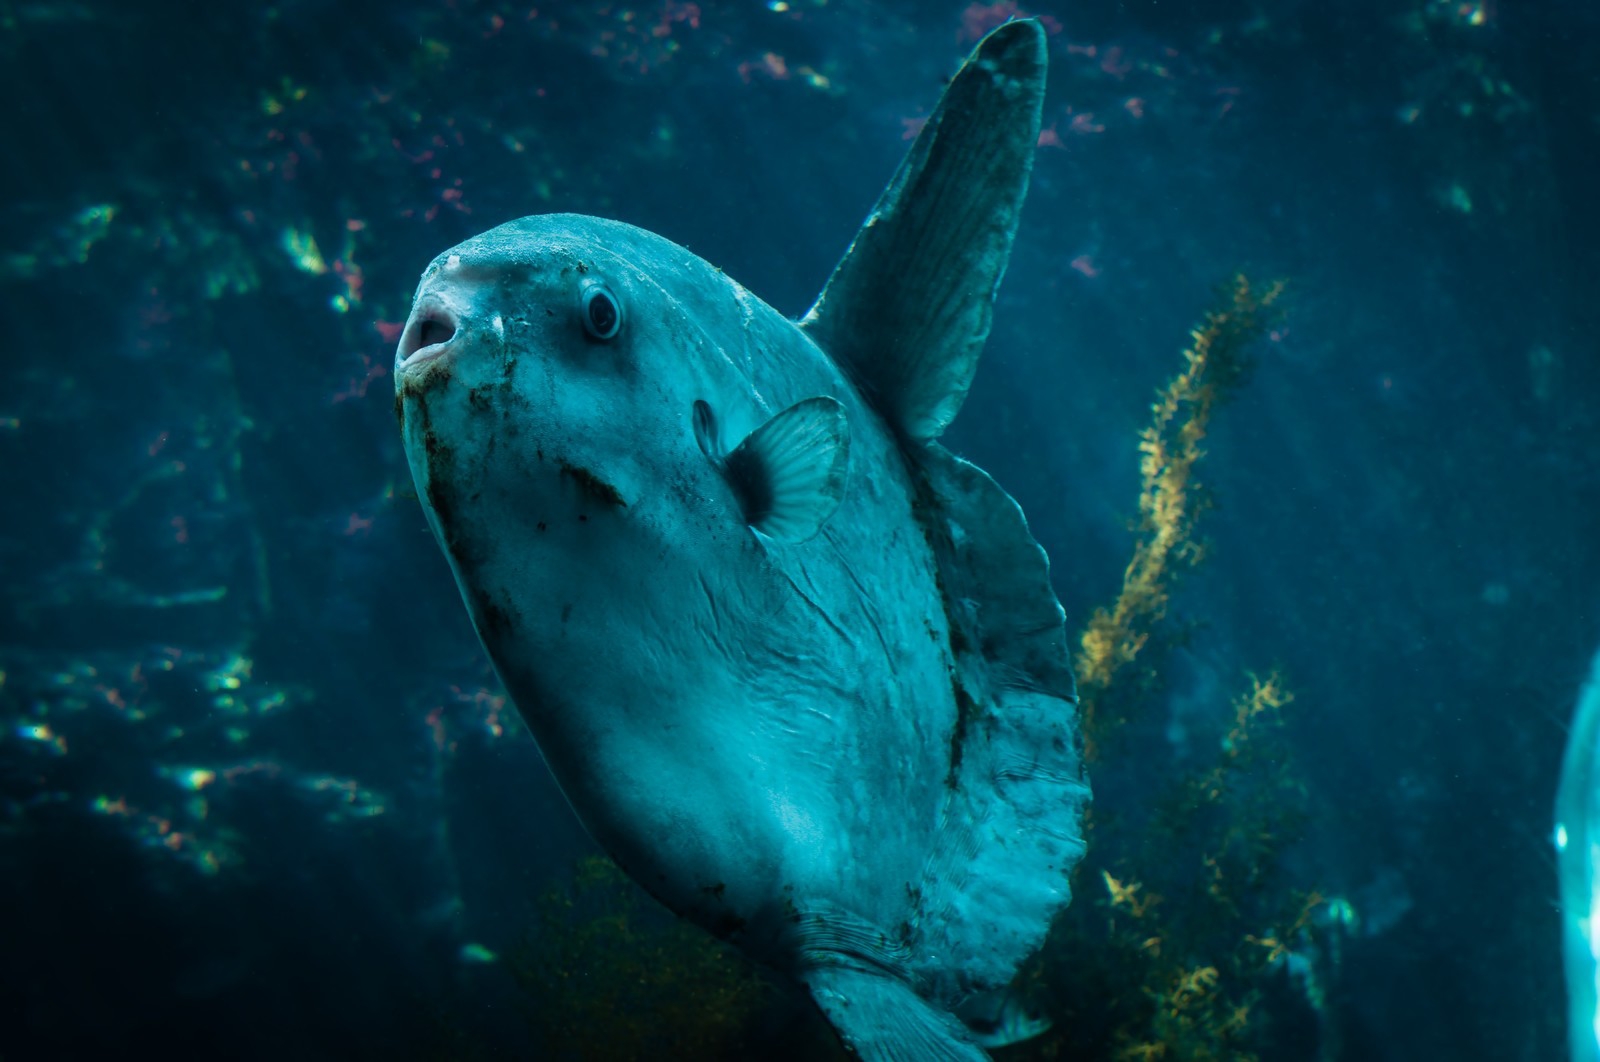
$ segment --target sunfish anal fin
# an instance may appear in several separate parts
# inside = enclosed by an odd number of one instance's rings
[[[903,436],[919,440],[934,439],[953,421],[971,385],[981,350],[991,327],[993,297],[1006,268],[1028,182],[1040,127],[1047,61],[1044,31],[1035,19],[1006,23],[989,34],[955,75],[903,162],[800,326],[860,385],[873,405]]]
[[[848,1045],[863,1062],[989,1062],[990,1057],[975,1041],[972,1034],[952,1015],[922,998],[905,982],[883,972],[835,964],[807,970],[802,977],[812,996]]]
[[[729,453],[719,459],[723,475],[738,498],[748,525],[780,543],[800,543],[814,536],[837,509],[843,496],[848,458],[849,424],[843,405],[829,396],[816,396],[799,401],[762,424]],[[707,404],[695,403],[695,430],[703,450],[717,459],[714,420]]]

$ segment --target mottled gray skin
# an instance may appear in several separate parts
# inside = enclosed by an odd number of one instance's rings
[[[907,944],[918,890],[948,798],[957,715],[948,627],[929,543],[913,510],[917,491],[898,443],[826,356],[793,323],[685,249],[628,225],[570,214],[513,221],[456,247],[430,264],[418,288],[412,326],[436,308],[455,320],[455,336],[435,358],[397,367],[398,412],[419,494],[490,656],[564,791],[590,831],[630,874],[672,909],[791,971],[851,923],[883,930],[888,951]],[[813,539],[780,545],[747,527],[737,496],[695,438],[695,401],[711,406],[726,450],[781,410],[815,394],[835,397],[849,416],[849,470],[842,505]],[[608,343],[589,338],[577,316],[584,283],[604,281],[624,307],[621,333]],[[804,941],[808,925],[829,940]]]
[[[1070,897],[1067,874],[1082,854],[1086,802],[1067,638],[1045,558],[1016,503],[986,474],[938,444],[972,383],[1025,196],[1044,98],[1047,52],[1043,28],[1026,19],[997,27],[962,65],[808,315],[794,324],[685,249],[628,225],[570,214],[522,218],[441,254],[425,272],[396,359],[397,410],[417,489],[485,646],[569,800],[602,846],[665,904],[804,983],[841,1035],[867,1062],[982,1062],[985,1046],[1037,1032],[999,992]],[[621,328],[583,311],[596,289],[615,294]]]

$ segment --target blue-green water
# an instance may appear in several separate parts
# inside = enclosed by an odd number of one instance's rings
[[[17,1059],[215,1052],[252,1057],[542,1057],[552,1042],[550,1003],[514,972],[557,965],[543,902],[593,850],[497,686],[410,488],[393,413],[392,351],[418,272],[436,252],[509,218],[557,209],[621,218],[686,245],[786,313],[804,313],[963,54],[1013,6],[795,0],[789,3],[283,4],[247,14],[233,5],[0,4],[0,65],[10,112],[0,265],[9,343],[0,370],[0,899],[5,905],[0,1052]],[[1203,461],[1205,561],[1175,584],[1138,722],[1093,765],[1099,845],[1121,851],[1171,778],[1214,757],[1248,673],[1277,670],[1294,693],[1272,761],[1303,786],[1303,814],[1273,850],[1270,890],[1330,898],[1294,950],[1316,984],[1265,964],[1237,1050],[1268,1059],[1559,1058],[1566,1047],[1550,816],[1567,715],[1600,631],[1600,211],[1590,189],[1600,150],[1599,20],[1580,3],[1163,4],[1106,2],[1021,8],[1047,18],[1052,76],[1029,200],[973,395],[945,440],[1015,494],[1047,552],[1072,635],[1115,597],[1136,538],[1140,429],[1197,321],[1235,270],[1289,285],[1244,384],[1214,416]],[[826,1031],[781,993],[728,1040],[724,1056],[827,1057]],[[1087,988],[1066,977],[1047,992],[1060,1057],[1109,1058],[1136,1044],[1091,1031]],[[1119,913],[1095,877],[1078,882],[1074,911],[1103,920]],[[1205,853],[1184,853],[1191,883],[1206,893]],[[618,1020],[672,1022],[639,1003]]]

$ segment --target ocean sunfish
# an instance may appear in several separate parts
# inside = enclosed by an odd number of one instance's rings
[[[1568,990],[1568,1024],[1571,1062],[1600,1062],[1600,654],[1596,655],[1578,703],[1568,737],[1557,795],[1555,837],[1557,852],[1564,960]]]
[[[396,356],[397,414],[419,498],[490,658],[577,815],[619,865],[664,905],[805,985],[847,1044],[866,1060],[984,1060],[994,1024],[959,1016],[986,1013],[1069,898],[1068,874],[1083,853],[1082,814],[1088,801],[1063,613],[1019,507],[988,475],[936,442],[968,392],[1017,225],[1039,129],[1047,47],[1036,21],[1013,21],[991,32],[963,65],[812,309],[796,324],[683,247],[624,223],[561,213],[505,223],[438,256],[423,273]]]

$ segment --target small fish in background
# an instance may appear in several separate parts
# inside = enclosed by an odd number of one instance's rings
[[[973,995],[961,1004],[957,1012],[972,1034],[977,1043],[985,1047],[1000,1047],[1022,1042],[1043,1034],[1052,1027],[1052,1020],[1017,992],[1007,989]]]
[[[995,28],[961,68],[810,312],[796,324],[683,247],[621,222],[561,213],[513,220],[439,255],[423,274],[396,356],[396,414],[420,500],[487,652],[574,810],[618,865],[666,906],[804,985],[845,1041],[868,1062],[980,1062],[985,1048],[1038,1033],[1041,1019],[994,1002],[1070,898],[1069,873],[1082,855],[1086,785],[1063,611],[1019,506],[984,472],[939,445],[972,382],[1018,222],[1039,134],[1047,54],[1040,24],[1026,19]]]
[[[1572,1062],[1595,1062],[1600,1059],[1600,769],[1600,656],[1596,655],[1587,681],[1580,694],[1565,751],[1556,804],[1555,844],[1557,848],[1564,959],[1568,991],[1568,1027]]]

